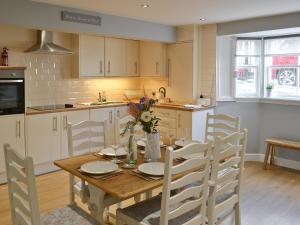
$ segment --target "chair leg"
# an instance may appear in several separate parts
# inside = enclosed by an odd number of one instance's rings
[[[74,177],[71,175],[69,175],[69,198],[70,204],[74,204],[75,202],[75,197],[73,187],[74,181]]]
[[[269,143],[266,145],[265,156],[263,169],[264,168],[266,171],[268,162],[270,151],[270,147],[271,147]]]
[[[241,223],[240,207],[239,201],[235,206],[235,225],[240,225]]]

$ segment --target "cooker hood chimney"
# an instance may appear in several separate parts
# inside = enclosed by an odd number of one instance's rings
[[[53,43],[53,33],[50,31],[42,30],[38,30],[37,33],[37,44],[24,51],[24,52],[28,53],[43,54],[55,54],[59,55],[72,54],[72,51],[63,47],[60,46]]]

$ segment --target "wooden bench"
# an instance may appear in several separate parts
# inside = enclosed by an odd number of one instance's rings
[[[300,151],[300,141],[289,140],[285,139],[277,138],[269,138],[265,140],[265,144],[266,146],[264,164],[264,169],[267,169],[267,165],[269,160],[270,152],[271,154],[270,165],[274,165],[275,163],[275,148],[278,147],[291,149]]]

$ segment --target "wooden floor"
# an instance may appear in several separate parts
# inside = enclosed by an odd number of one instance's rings
[[[262,164],[250,162],[246,164],[245,174],[242,189],[242,201],[241,205],[242,217],[242,225],[300,225],[300,172],[282,168],[276,167],[266,171],[262,169]],[[37,177],[37,185],[40,208],[41,212],[46,212],[59,207],[64,207],[68,202],[68,178],[67,173],[61,171]],[[0,225],[10,225],[10,215],[7,189],[7,185],[0,185]],[[232,224],[229,217],[226,225]]]

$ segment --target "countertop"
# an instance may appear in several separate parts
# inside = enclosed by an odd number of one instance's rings
[[[127,102],[124,102],[120,103],[112,103],[101,105],[94,105],[90,106],[81,104],[74,104],[74,107],[72,108],[55,109],[51,110],[42,110],[44,111],[33,109],[29,107],[26,108],[26,115],[33,115],[40,114],[55,113],[72,111],[85,110],[94,109],[105,108],[116,107],[125,106],[129,103]],[[187,108],[182,105],[174,104],[175,105],[169,104],[160,104],[158,103],[153,107],[178,110],[188,111],[193,112],[200,111],[212,108],[216,107],[214,105],[200,108]]]

